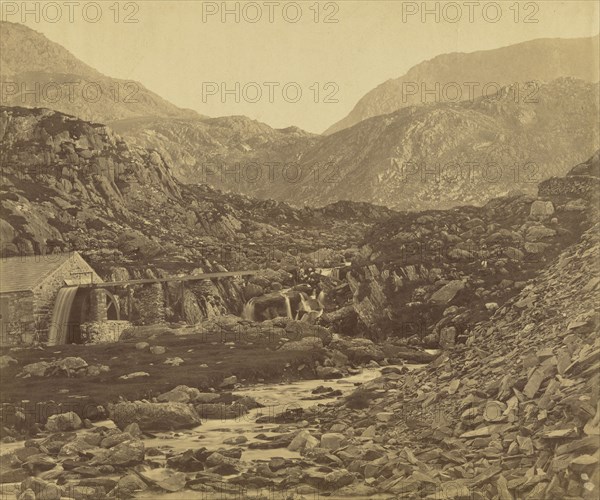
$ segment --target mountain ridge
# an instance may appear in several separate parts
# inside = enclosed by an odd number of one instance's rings
[[[197,112],[177,107],[136,81],[112,78],[103,74],[76,57],[66,48],[48,39],[45,35],[19,23],[0,21],[0,81],[4,87],[1,105],[49,108],[90,121],[105,122],[113,120],[143,116],[182,117],[203,118]]]
[[[365,94],[346,117],[326,129],[323,134],[328,135],[353,125],[367,118],[392,112],[403,107],[420,102],[424,95],[412,94],[414,87],[407,92],[409,85],[426,83],[428,89],[438,83],[442,84],[476,82],[481,86],[487,83],[497,83],[501,86],[532,81],[547,82],[562,76],[570,76],[592,82],[598,82],[598,69],[589,64],[590,60],[594,61],[598,59],[598,45],[600,41],[600,34],[596,36],[566,39],[560,38],[544,38],[527,41],[498,48],[472,52],[455,52],[437,55],[410,68],[403,76],[387,80]],[[579,56],[587,46],[589,57],[583,58]],[[444,94],[438,92],[437,100],[443,101]],[[524,50],[531,51],[528,55],[518,52]]]

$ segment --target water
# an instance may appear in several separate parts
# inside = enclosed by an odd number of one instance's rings
[[[380,368],[365,368],[361,373],[337,380],[308,380],[289,383],[256,385],[234,392],[240,396],[250,396],[266,407],[252,410],[246,415],[230,420],[213,419],[203,420],[202,425],[192,429],[174,432],[156,433],[153,437],[144,439],[145,448],[156,448],[164,452],[178,452],[205,447],[209,450],[216,450],[222,447],[239,447],[243,449],[241,460],[246,462],[255,461],[268,462],[272,457],[291,458],[300,458],[300,454],[283,448],[269,449],[248,449],[249,444],[260,441],[255,436],[260,433],[270,437],[283,434],[276,431],[282,424],[268,422],[260,424],[254,421],[262,415],[272,416],[281,414],[288,409],[308,408],[331,403],[350,393],[359,385],[370,381],[380,376]],[[188,489],[172,493],[154,490],[139,493],[136,497],[140,500],[201,500],[233,498],[239,499],[260,497],[261,490],[242,492],[236,496],[193,491]],[[316,401],[307,399],[318,386],[325,386],[341,392],[342,396],[336,396]],[[244,435],[248,442],[238,445],[224,445],[222,441]],[[23,446],[22,442],[2,446],[1,455]],[[318,430],[310,426],[302,427],[299,421],[290,425],[290,432],[301,427],[306,429],[310,432]],[[97,426],[114,427],[114,423],[110,420],[96,423]],[[349,498],[334,495],[326,497],[332,500],[345,500]],[[268,498],[278,499],[283,497],[275,490]],[[165,463],[165,457],[152,457],[153,461]],[[305,498],[309,499],[325,497],[306,493]],[[393,498],[388,495],[370,497],[382,500]],[[409,369],[419,368],[425,365],[408,365]],[[13,485],[3,485],[2,490]]]
[[[146,447],[167,448],[178,451],[184,451],[191,448],[205,447],[209,449],[216,449],[223,446],[223,440],[244,435],[249,441],[239,446],[244,449],[242,460],[268,460],[274,456],[288,458],[298,458],[301,454],[282,448],[271,450],[247,449],[250,443],[260,441],[253,437],[257,434],[264,434],[268,436],[274,436],[281,433],[272,432],[281,425],[274,423],[256,424],[255,420],[262,416],[279,416],[287,410],[300,408],[305,409],[316,405],[334,402],[339,396],[316,401],[302,399],[311,396],[313,390],[322,385],[341,391],[344,396],[353,391],[357,385],[379,377],[380,369],[365,369],[359,374],[332,381],[310,380],[284,384],[268,384],[258,385],[233,393],[240,396],[250,396],[266,407],[252,410],[247,414],[234,419],[205,419],[201,426],[184,431],[157,434],[155,438],[144,440]]]
[[[48,346],[59,345],[67,343],[68,335],[68,329],[70,325],[69,320],[73,303],[79,287],[75,286],[73,287],[63,288],[59,289],[54,306],[49,334],[49,339]]]

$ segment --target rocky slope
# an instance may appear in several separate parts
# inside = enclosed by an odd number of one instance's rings
[[[407,342],[436,346],[464,342],[475,323],[490,317],[563,251],[575,242],[594,223],[597,216],[600,159],[598,152],[589,160],[571,169],[567,176],[549,179],[539,185],[537,196],[518,194],[492,200],[483,207],[460,207],[450,210],[400,214],[375,225],[365,238],[353,260],[353,266],[343,282],[332,280],[328,287],[328,311],[323,320],[334,328],[373,338],[403,338]]]
[[[366,94],[357,104],[349,115],[324,132],[328,135],[352,126],[370,117],[391,113],[401,108],[424,102],[471,99],[467,83],[476,82],[479,86],[473,88],[472,93],[477,96],[481,95],[482,89],[486,84],[510,85],[518,83],[527,94],[532,90],[525,85],[529,81],[547,82],[560,77],[574,77],[589,82],[598,82],[598,68],[593,62],[599,58],[599,37],[568,39],[539,39],[496,49],[469,53],[457,53],[443,54],[415,66],[400,78],[389,80]],[[434,90],[435,97],[423,95],[422,84],[429,90]],[[450,85],[447,90],[443,90],[445,85]],[[441,87],[435,92],[437,83]],[[457,83],[460,93],[455,89]]]
[[[541,87],[535,101],[515,100],[509,91],[470,102],[432,104],[408,107],[389,115],[379,116],[327,137],[310,136],[296,129],[279,131],[241,117],[199,121],[167,121],[121,126],[127,138],[139,145],[155,148],[177,165],[176,173],[183,182],[207,182],[216,187],[257,197],[284,200],[298,206],[320,206],[343,199],[379,204],[398,209],[419,210],[433,208],[447,208],[462,204],[482,204],[495,197],[516,189],[534,194],[537,183],[553,175],[564,175],[573,161],[583,161],[598,148],[598,86],[572,79],[559,79]]]
[[[569,247],[542,273],[527,284],[519,294],[506,303],[487,321],[478,324],[470,331],[466,344],[456,346],[442,355],[425,370],[402,376],[390,370],[379,379],[364,385],[343,405],[320,412],[314,418],[321,422],[321,448],[325,437],[336,431],[349,437],[327,453],[317,448],[305,452],[305,456],[318,460],[349,476],[349,486],[337,494],[350,494],[365,486],[398,498],[556,499],[561,498],[597,498],[600,485],[599,453],[600,411],[597,388],[599,381],[600,357],[598,294],[600,279],[597,265],[600,249],[597,224],[586,231],[576,243]]]
[[[284,269],[304,263],[326,265],[329,259],[339,261],[347,250],[358,242],[373,221],[393,214],[388,209],[347,203],[319,209],[295,209],[282,202],[256,200],[238,195],[227,195],[203,185],[187,186],[180,184],[173,176],[171,166],[158,152],[130,145],[108,127],[49,110],[2,107],[0,111],[0,130],[2,166],[2,207],[1,230],[3,256],[75,250],[82,251],[104,278],[121,279],[148,277],[164,274],[243,269],[272,269],[271,281],[280,281],[292,278]],[[203,290],[199,284],[198,296],[224,296],[210,307],[202,305],[204,316],[211,311],[239,312],[244,302],[239,290]],[[169,291],[177,302],[182,294],[176,287]]]
[[[396,208],[413,210],[450,207],[463,204],[482,204],[514,189],[533,194],[538,183],[552,175],[564,175],[574,162],[585,161],[598,147],[598,86],[571,79],[559,79],[541,87],[537,102],[516,102],[507,92],[470,102],[423,105],[405,108],[392,114],[376,117],[325,138],[304,155],[300,166],[305,175],[297,182],[269,186],[272,196],[300,203],[319,205],[342,199],[371,202]],[[320,180],[311,174],[315,165],[331,165],[322,169]]]
[[[51,108],[61,112],[74,115],[85,120],[102,122],[135,117],[201,117],[195,112],[179,108],[147,89],[139,82],[123,80],[107,77],[76,58],[65,48],[49,40],[43,35],[21,24],[2,21],[0,25],[0,84],[2,88],[2,100],[1,105]]]
[[[294,496],[333,495],[344,498],[442,498],[488,500],[543,499],[596,499],[599,487],[600,405],[598,398],[600,355],[598,295],[600,280],[597,263],[600,256],[598,213],[598,155],[573,169],[566,178],[548,180],[540,186],[539,198],[530,208],[529,216],[546,224],[549,216],[563,221],[576,206],[585,226],[536,277],[495,310],[492,317],[472,324],[463,343],[448,346],[430,365],[410,370],[368,342],[349,342],[326,335],[328,359],[314,369],[327,379],[337,364],[347,364],[354,356],[365,355],[371,367],[380,367],[380,377],[361,384],[355,391],[332,403],[269,409],[255,418],[251,441],[239,433],[239,423],[218,422],[218,431],[234,434],[216,445],[206,435],[178,430],[199,424],[201,412],[215,403],[239,418],[261,402],[245,397],[232,402],[228,390],[237,383],[237,377],[219,378],[218,394],[172,382],[171,389],[150,400],[109,404],[110,415],[117,427],[97,426],[71,411],[48,417],[44,431],[6,454],[2,466],[2,478],[21,500],[66,496],[77,498],[127,498],[141,493],[153,498],[169,491],[183,499],[192,490],[211,497],[234,498],[250,494]],[[85,381],[92,367],[74,357],[52,361],[63,368],[53,375],[69,382],[69,367],[78,361],[71,374]],[[144,342],[126,346],[127,356],[160,359],[168,354]],[[4,358],[7,373],[28,372],[33,382],[46,374],[47,367],[21,366]],[[169,348],[185,357],[198,342],[194,335],[170,340]],[[198,446],[173,449],[172,444],[181,436],[198,438]],[[298,355],[323,358],[323,351],[304,344]],[[289,326],[315,327],[287,321],[276,329],[287,337]],[[238,339],[228,344],[247,353],[253,350]],[[310,395],[314,398],[333,392],[333,388],[319,387]],[[25,423],[28,414],[17,408],[12,420]],[[177,432],[160,433],[170,441],[155,440],[156,432],[171,428]],[[21,361],[31,354],[21,351],[15,354]],[[169,338],[152,336],[152,343]],[[255,369],[263,375],[265,362]],[[98,356],[102,352],[92,348],[89,353]],[[251,452],[262,450],[259,460]],[[308,369],[304,362],[296,371]],[[160,370],[152,363],[153,375]],[[299,358],[287,363],[292,368]],[[556,210],[551,215],[549,201]]]
[[[116,132],[122,134],[130,143],[158,150],[174,167],[174,175],[184,183],[209,183],[223,190],[252,194],[269,183],[269,165],[278,165],[297,162],[317,141],[317,137],[294,127],[278,130],[243,116],[233,116],[210,119],[167,119],[125,120],[108,123]]]

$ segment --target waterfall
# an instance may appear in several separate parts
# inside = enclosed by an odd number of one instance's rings
[[[284,296],[285,300],[286,313],[288,318],[293,319],[291,304],[289,296],[287,294],[285,295],[281,294]]]
[[[72,287],[61,288],[58,292],[55,302],[52,315],[48,339],[48,346],[65,344],[68,339],[68,334],[70,325],[69,322],[72,305],[78,290],[77,286]]]
[[[249,321],[256,321],[255,312],[255,298],[251,298],[244,306],[242,313],[242,318]]]

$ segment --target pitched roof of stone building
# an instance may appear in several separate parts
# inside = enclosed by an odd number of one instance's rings
[[[32,290],[46,278],[55,272],[71,258],[79,259],[83,260],[77,251],[68,253],[52,254],[45,255],[19,256],[0,259],[0,293]]]

